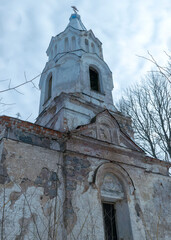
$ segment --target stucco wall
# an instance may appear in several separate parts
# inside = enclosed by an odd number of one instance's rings
[[[66,181],[67,196],[66,213],[68,237],[67,239],[96,239],[104,240],[104,231],[102,207],[100,193],[100,189],[96,183],[96,181],[91,183],[91,176],[95,173],[99,166],[110,164],[110,168],[114,169],[113,174],[120,177],[125,171],[125,178],[129,179],[127,188],[125,191],[128,210],[123,212],[123,215],[128,214],[130,221],[129,227],[127,218],[123,217],[118,220],[119,227],[122,228],[131,227],[132,236],[124,238],[118,238],[127,240],[132,239],[156,239],[169,240],[171,235],[171,227],[170,229],[171,221],[171,178],[160,174],[146,172],[143,168],[138,168],[125,163],[116,164],[115,159],[115,155],[113,155],[113,163],[111,163],[107,160],[95,158],[89,158],[81,156],[71,155],[73,156],[67,156],[65,161],[66,165],[67,180]],[[121,168],[119,175],[117,170],[119,165],[120,170]]]
[[[0,232],[1,239],[46,239],[55,239],[58,234],[59,239],[63,239],[62,235],[63,233],[62,228],[63,210],[62,208],[64,199],[63,182],[64,184],[61,163],[62,165],[62,156],[59,152],[36,146],[10,140],[3,140],[3,149],[0,167],[1,178],[0,179],[0,222],[1,234]]]
[[[119,203],[127,207],[120,207],[117,218],[117,227],[120,229],[125,228],[130,237],[120,236],[119,240],[141,239],[140,240],[154,239],[169,240],[171,233],[171,179],[168,175],[167,164],[163,163],[158,160],[145,157],[143,153],[115,145],[116,135],[111,145],[108,138],[104,141],[87,136],[83,127],[84,131],[80,129],[76,131],[67,138],[62,150],[60,152],[59,147],[56,150],[50,149],[51,144],[45,145],[44,147],[36,146],[32,144],[3,138],[0,146],[1,159],[0,168],[0,235],[2,239],[13,239],[17,240],[22,239],[38,239],[46,240],[51,239],[82,240],[104,240],[104,227],[102,207],[102,202],[101,187],[104,181],[105,174],[113,174],[118,180],[123,187],[124,193],[124,201],[114,199],[116,205]],[[109,195],[115,194],[109,184]],[[92,124],[93,130],[96,126]],[[134,146],[130,144],[130,148]]]

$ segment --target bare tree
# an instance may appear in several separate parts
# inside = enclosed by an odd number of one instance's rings
[[[167,56],[168,60],[168,64],[165,66],[160,65],[149,51],[146,53],[148,53],[148,57],[140,56],[138,57],[144,58],[144,59],[149,61],[149,62],[153,63],[153,66],[154,64],[156,70],[154,71],[157,72],[167,80],[171,83],[171,55],[169,55],[166,51],[165,54]]]
[[[149,154],[156,158],[159,158],[168,161],[171,157],[171,95],[170,97],[171,89],[171,85],[166,76],[158,71],[151,71],[145,78],[141,84],[132,86],[126,90],[125,95],[119,102],[117,105],[119,109],[122,113],[131,117],[132,119],[135,139],[140,146]]]

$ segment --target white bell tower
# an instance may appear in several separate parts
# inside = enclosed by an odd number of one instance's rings
[[[57,130],[64,131],[71,130],[81,125],[88,124],[93,117],[98,113],[106,109],[112,112],[116,110],[113,104],[112,94],[113,84],[112,74],[108,66],[103,59],[102,44],[95,36],[91,30],[87,30],[83,24],[79,15],[76,12],[70,16],[69,23],[65,30],[51,39],[47,52],[49,59],[43,71],[39,85],[41,91],[39,115],[37,119],[36,123],[43,126]]]

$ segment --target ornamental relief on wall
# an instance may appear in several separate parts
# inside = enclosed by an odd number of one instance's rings
[[[98,124],[94,126],[93,127],[92,129],[91,125],[88,129],[84,130],[81,134],[85,136],[91,137],[99,140],[104,141],[118,145],[119,145],[119,131],[118,129],[108,125],[104,124]]]
[[[123,199],[124,197],[124,193],[122,185],[118,179],[115,175],[111,173],[107,173],[104,177],[103,182],[101,186],[101,196],[107,198],[105,197],[118,200],[120,199]]]
[[[111,132],[108,126],[104,125],[100,125],[102,126],[99,126],[98,133],[98,139],[101,140],[111,142]]]

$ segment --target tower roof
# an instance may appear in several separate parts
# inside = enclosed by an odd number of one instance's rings
[[[87,31],[87,30],[83,24],[81,20],[80,15],[76,13],[74,13],[74,15],[73,13],[69,19],[70,21],[67,27],[68,28],[69,27],[73,27],[74,29]]]

